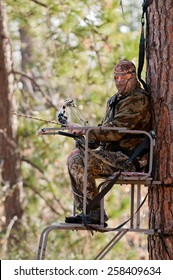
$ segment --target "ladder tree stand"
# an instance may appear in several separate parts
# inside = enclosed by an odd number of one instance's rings
[[[79,231],[81,230],[86,231],[107,233],[110,232],[115,232],[115,235],[97,255],[94,259],[97,260],[103,259],[110,251],[123,237],[123,236],[129,232],[142,233],[149,235],[156,234],[155,229],[149,228],[141,228],[141,213],[140,209],[145,202],[146,198],[141,202],[141,186],[152,187],[152,185],[158,185],[161,183],[159,181],[155,181],[153,177],[153,167],[155,143],[155,135],[153,131],[150,133],[145,131],[139,130],[129,130],[125,128],[111,127],[77,127],[74,129],[81,129],[81,128],[86,130],[85,147],[85,155],[84,162],[85,166],[84,173],[83,205],[83,214],[86,215],[86,202],[87,180],[88,152],[89,132],[93,129],[97,129],[101,131],[109,130],[113,130],[119,133],[131,134],[136,135],[142,135],[146,138],[147,137],[149,141],[148,168],[147,173],[141,172],[121,172],[120,177],[116,180],[116,184],[122,185],[127,184],[130,186],[130,205],[129,214],[130,218],[117,227],[115,228],[107,227],[106,229],[104,226],[104,196],[101,200],[101,220],[99,225],[80,224],[62,223],[54,223],[48,226],[42,230],[39,241],[37,253],[37,259],[45,259],[46,252],[49,233],[54,230],[64,230]],[[62,131],[68,129],[64,127],[59,128],[44,128],[37,132],[38,135],[68,135],[68,133]],[[104,183],[107,185],[107,182],[113,180],[117,176],[117,172],[116,172],[105,179],[101,187],[104,188]]]

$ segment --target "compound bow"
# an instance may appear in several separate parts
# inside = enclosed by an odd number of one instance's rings
[[[71,111],[81,125],[84,126],[88,125],[88,121],[84,121],[84,117],[83,115],[75,103],[73,99],[68,99],[66,100],[65,100],[59,111],[57,113],[57,120],[58,120],[60,124],[65,125],[69,125],[70,123],[70,119],[66,111],[66,107],[68,107],[72,110]]]

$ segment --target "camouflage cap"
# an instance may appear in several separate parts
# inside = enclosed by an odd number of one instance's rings
[[[136,68],[135,66],[131,61],[127,60],[121,60],[116,66],[115,64],[114,71],[114,76],[118,76],[125,75],[129,73],[136,73]]]

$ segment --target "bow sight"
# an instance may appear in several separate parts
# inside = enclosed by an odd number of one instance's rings
[[[58,120],[60,124],[64,125],[68,125],[69,123],[69,117],[67,115],[66,111],[66,107],[75,108],[77,107],[73,100],[72,99],[70,100],[65,100],[59,111],[57,113],[57,120]]]

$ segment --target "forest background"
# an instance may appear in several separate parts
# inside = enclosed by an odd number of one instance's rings
[[[62,0],[5,0],[8,17],[8,27],[12,49],[14,81],[14,95],[17,105],[16,112],[47,120],[56,120],[56,113],[65,99],[74,99],[85,118],[92,125],[98,124],[104,115],[107,99],[116,92],[113,79],[113,66],[121,59],[125,58],[131,60],[137,65],[138,61],[138,47],[139,43],[141,10],[142,0],[103,0],[99,1],[93,0]],[[15,218],[7,225],[3,205],[8,192],[8,186],[2,184],[0,191],[0,231],[1,259],[35,259],[40,233],[45,226],[54,222],[64,221],[65,217],[71,215],[73,203],[66,163],[67,156],[75,144],[73,140],[59,136],[46,136],[40,137],[36,136],[36,131],[43,127],[56,127],[56,125],[25,118],[17,117],[18,148],[20,152],[21,166],[20,178],[21,182],[23,215],[20,224],[20,229],[15,230]],[[93,236],[88,232],[52,232],[50,236],[46,258],[51,259],[91,259],[105,244],[110,239],[111,233],[105,235],[97,233]],[[108,254],[107,259],[148,259],[146,236],[133,234],[129,234]],[[106,205],[110,220],[109,224],[115,226],[126,220],[129,214],[129,188],[120,188],[116,186],[107,198]],[[147,214],[147,206],[144,207],[143,216]],[[11,118],[17,118],[14,114]]]

